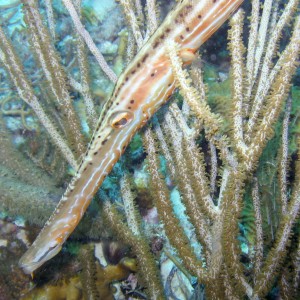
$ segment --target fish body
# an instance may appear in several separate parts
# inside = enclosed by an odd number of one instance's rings
[[[83,216],[92,199],[104,180],[120,157],[136,131],[145,125],[148,120],[168,99],[175,89],[174,79],[166,48],[170,41],[178,43],[179,53],[185,64],[189,64],[195,58],[195,54],[198,49],[226,20],[239,6],[244,0],[204,0],[198,1],[184,0],[179,2],[175,9],[168,15],[162,24],[139,52],[120,77],[110,98],[103,108],[98,124],[88,148],[87,152],[55,211],[34,242],[21,259],[19,263],[24,272],[30,274],[60,251],[63,244],[76,227]]]

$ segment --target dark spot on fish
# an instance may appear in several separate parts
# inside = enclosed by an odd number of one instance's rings
[[[188,28],[187,26],[186,31],[189,32],[190,30],[189,26]]]
[[[144,63],[148,57],[150,55],[148,54],[147,54],[143,57],[142,62]]]
[[[98,154],[97,150],[95,153],[94,151],[94,155],[97,155]]]
[[[133,98],[130,102],[132,105],[134,102]]]
[[[107,140],[106,138],[105,140],[103,140],[101,144],[104,145],[106,144]]]

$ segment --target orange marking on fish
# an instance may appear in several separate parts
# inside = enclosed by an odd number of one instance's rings
[[[23,268],[24,272],[30,274],[48,260],[57,254],[61,249],[62,245],[78,224],[92,199],[106,177],[120,157],[136,131],[143,126],[147,121],[168,99],[175,89],[174,80],[166,50],[168,41],[176,41],[179,45],[179,53],[185,64],[191,63],[195,58],[197,49],[212,35],[239,6],[244,0],[185,0],[178,4],[175,10],[171,12],[120,77],[111,98],[105,105],[102,110],[97,128],[91,141],[86,155],[54,213],[44,227],[32,245],[21,259],[19,265]]]
[[[195,51],[196,53],[196,49],[183,49],[181,50],[180,50],[178,54],[181,58],[185,66],[186,65],[191,64],[196,58]]]

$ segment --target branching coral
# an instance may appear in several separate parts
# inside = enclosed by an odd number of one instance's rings
[[[151,125],[142,132],[146,156],[139,159],[139,168],[147,167],[146,180],[151,196],[152,206],[156,208],[160,224],[154,223],[152,231],[147,228],[146,213],[139,214],[139,197],[132,195],[129,177],[136,165],[130,166],[124,175],[117,174],[115,181],[120,178],[120,195],[116,206],[105,199],[104,211],[106,222],[131,248],[137,257],[139,277],[151,299],[160,299],[174,292],[164,289],[160,274],[160,267],[166,256],[174,260],[179,269],[196,277],[199,284],[205,284],[205,292],[208,299],[261,299],[278,288],[277,294],[286,299],[299,297],[299,232],[298,219],[300,203],[299,129],[299,119],[292,108],[299,105],[299,99],[288,96],[299,57],[300,39],[300,21],[296,14],[299,1],[291,0],[284,5],[279,1],[266,0],[262,9],[259,0],[253,0],[247,47],[243,42],[245,12],[240,11],[231,18],[229,31],[230,73],[225,97],[218,92],[217,98],[210,89],[218,83],[205,85],[199,64],[194,63],[190,71],[184,70],[176,42],[168,45],[168,55],[181,97],[175,92],[172,103],[156,115]],[[87,55],[86,44],[109,78],[115,83],[116,76],[99,51],[91,36],[84,28],[78,1],[65,2],[77,30],[76,39],[78,73],[74,72],[73,62],[63,68],[61,56],[54,46],[55,22],[49,1],[47,5],[49,33],[43,24],[42,17],[35,1],[24,1],[24,10],[32,52],[42,72],[46,92],[34,84],[23,69],[19,56],[4,30],[0,31],[0,57],[20,97],[32,108],[50,136],[48,142],[60,150],[58,161],[67,162],[76,170],[78,157],[85,151],[87,130],[83,128],[86,123],[91,130],[96,127],[96,112],[100,103],[93,103],[94,91],[90,82],[89,62],[93,59]],[[61,190],[55,180],[39,169],[33,156],[33,164],[19,154],[10,142],[11,138],[1,120],[1,157],[12,159],[1,162],[1,210],[29,218],[26,210],[38,208],[31,222],[41,225],[41,221],[48,217]],[[120,50],[115,59],[116,69],[121,69],[126,44],[128,53],[126,57],[132,57],[133,49],[140,49],[156,28],[159,18],[154,0],[148,0],[144,8],[140,1],[119,1],[131,29],[121,35]],[[86,284],[94,276],[83,270]],[[208,105],[208,99],[217,99],[220,103]],[[34,170],[35,177],[29,178],[27,170]],[[225,105],[231,105],[227,111],[219,110]],[[179,202],[185,211],[176,211]],[[227,96],[231,95],[230,103],[224,103]],[[84,107],[84,112],[77,112],[77,107]],[[41,197],[44,201],[42,206],[37,205]],[[38,163],[39,167],[46,169],[46,164]],[[92,270],[87,261],[86,270]],[[152,245],[160,240],[161,246]],[[130,161],[130,154],[126,153],[126,159]],[[153,239],[153,231],[159,238]],[[47,100],[40,96],[48,96]]]

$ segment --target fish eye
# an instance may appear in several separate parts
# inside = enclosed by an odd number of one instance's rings
[[[120,111],[118,112],[114,112],[116,113],[112,114],[110,123],[113,128],[118,129],[122,128],[129,124],[132,121],[134,116],[132,112],[126,111]]]

